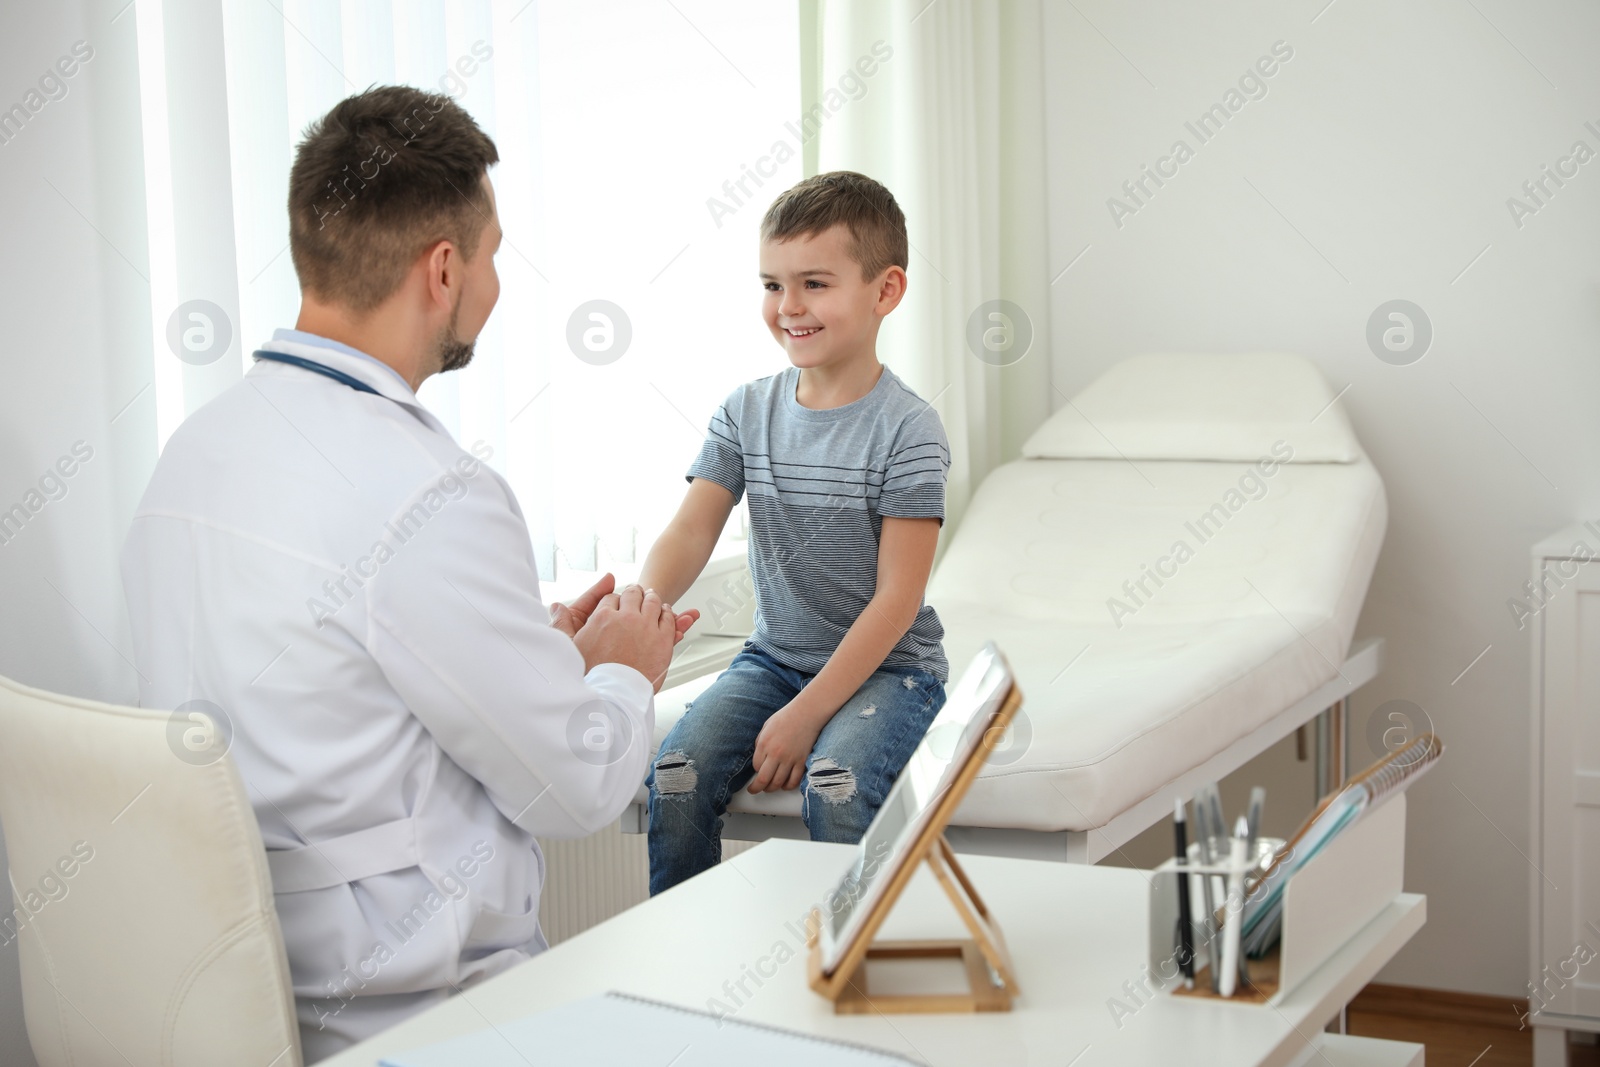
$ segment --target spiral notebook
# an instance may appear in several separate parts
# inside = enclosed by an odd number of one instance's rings
[[[1302,866],[1316,856],[1335,837],[1373,807],[1395,793],[1404,791],[1415,779],[1430,770],[1444,752],[1444,744],[1430,732],[1417,737],[1372,765],[1322,802],[1291,839],[1286,842],[1265,874],[1248,888],[1243,913],[1242,946],[1247,956],[1258,957],[1269,950],[1281,931],[1283,887]]]
[[[813,1067],[819,1063],[849,1067],[901,1067],[918,1062],[886,1051],[711,1014],[617,992],[590,997],[509,1023],[382,1059],[380,1067],[551,1067],[578,1064],[595,1067]]]

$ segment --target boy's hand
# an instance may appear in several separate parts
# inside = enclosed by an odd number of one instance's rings
[[[747,789],[753,794],[795,789],[800,785],[805,771],[805,762],[821,731],[821,727],[808,719],[793,702],[771,715],[757,737],[752,761],[757,773]]]
[[[689,628],[697,621],[700,616],[698,609],[691,609],[676,615],[676,634],[674,644],[680,642],[686,634]]]

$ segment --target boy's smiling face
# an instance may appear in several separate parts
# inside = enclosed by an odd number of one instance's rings
[[[852,255],[852,237],[842,223],[817,234],[799,236],[786,241],[762,241],[760,251],[760,274],[764,289],[763,316],[774,337],[784,347],[792,363],[801,369],[840,366],[866,355],[875,357],[875,341],[879,324],[905,294],[906,275],[899,266],[890,266],[873,279],[864,279],[861,266]]]

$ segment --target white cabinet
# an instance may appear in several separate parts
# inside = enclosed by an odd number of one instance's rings
[[[1567,529],[1535,546],[1531,580],[1507,606],[1532,632],[1532,817],[1530,891],[1532,908],[1529,995],[1535,1030],[1535,1067],[1565,1067],[1567,1030],[1600,1031],[1600,521]]]

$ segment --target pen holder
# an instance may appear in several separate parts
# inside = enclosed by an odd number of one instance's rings
[[[1233,1000],[1268,1004],[1292,991],[1403,891],[1405,798],[1400,792],[1371,808],[1324,847],[1283,885],[1281,931],[1278,947],[1243,967]],[[1153,980],[1176,995],[1218,997],[1211,984],[1212,965],[1222,949],[1220,935],[1208,940],[1201,932],[1205,903],[1191,907],[1195,928],[1195,988],[1185,990],[1178,970],[1176,946],[1178,863],[1171,859],[1151,871],[1148,968]],[[1190,865],[1191,883],[1232,873],[1229,863]],[[1220,912],[1224,897],[1213,892],[1213,902]]]
[[[1186,863],[1181,869],[1175,860],[1166,861],[1152,872],[1156,883],[1167,882],[1172,888],[1174,917],[1169,930],[1177,931],[1176,893],[1180,875],[1184,875],[1190,895],[1191,939],[1194,952],[1195,989],[1182,992],[1222,996],[1218,967],[1212,963],[1221,958],[1230,895],[1229,886],[1237,876],[1239,885],[1247,886],[1268,867],[1285,842],[1275,838],[1261,838],[1256,843],[1256,851],[1237,866],[1226,860],[1209,862],[1202,859],[1204,848],[1200,842],[1191,842],[1188,847]],[[1241,950],[1238,954],[1238,972],[1234,995],[1249,999],[1255,986],[1250,983],[1251,969]],[[1179,945],[1175,935],[1168,936],[1173,943],[1172,951],[1161,960],[1161,966],[1156,973],[1164,977],[1178,971]]]

